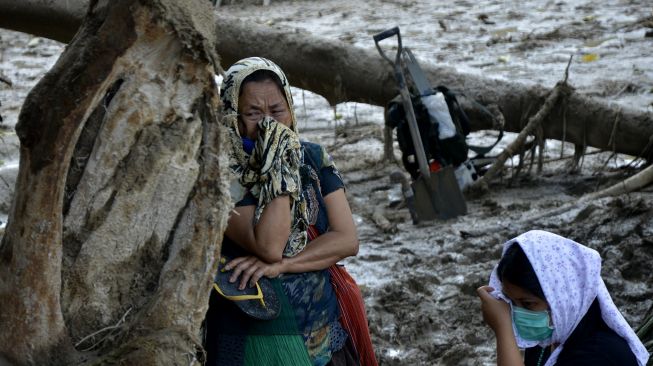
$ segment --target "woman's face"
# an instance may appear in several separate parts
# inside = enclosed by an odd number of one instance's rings
[[[511,300],[514,305],[530,310],[535,311],[543,311],[549,309],[549,305],[545,300],[540,298],[536,296],[530,292],[520,287],[509,282],[504,280],[502,283],[502,292]]]
[[[239,98],[239,131],[241,135],[253,139],[257,138],[258,132],[258,122],[266,116],[269,116],[288,127],[291,127],[292,121],[291,114],[286,100],[282,92],[274,81],[269,80],[247,82],[241,86],[241,94]]]

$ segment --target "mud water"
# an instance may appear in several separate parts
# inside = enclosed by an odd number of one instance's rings
[[[390,173],[403,170],[399,164],[383,162],[382,108],[350,102],[333,107],[316,94],[296,89],[294,95],[302,138],[325,144],[342,172],[357,225],[361,246],[359,255],[344,262],[360,284],[367,305],[372,337],[381,365],[491,365],[495,363],[494,337],[483,323],[475,289],[487,282],[489,274],[499,257],[503,242],[529,229],[545,229],[574,239],[599,251],[604,260],[602,274],[614,300],[632,326],[636,326],[653,303],[653,186],[626,196],[602,199],[530,223],[526,220],[573,201],[582,195],[620,181],[637,171],[631,157],[595,152],[585,158],[579,174],[568,174],[568,164],[574,148],[549,140],[542,174],[531,171],[514,178],[512,168],[518,161],[509,162],[506,174],[484,197],[467,199],[469,214],[455,219],[413,225],[401,199],[400,188],[389,181]],[[575,54],[570,81],[585,94],[644,111],[653,112],[653,39],[645,35],[653,29],[653,7],[647,1],[540,1],[500,2],[380,0],[376,1],[294,1],[272,2],[270,6],[237,3],[216,9],[256,22],[341,40],[357,47],[373,48],[371,35],[394,25],[401,26],[405,44],[411,46],[422,62],[438,62],[458,67],[459,71],[519,82],[552,86],[562,75],[569,55]],[[11,86],[0,81],[0,221],[6,220],[18,165],[18,143],[13,128],[26,93],[53,64],[65,45],[0,29],[0,76],[12,82]],[[493,140],[494,132],[477,132],[471,137],[474,142],[487,143]],[[391,225],[380,228],[373,218],[381,214]],[[512,139],[509,135],[492,153],[496,153]]]

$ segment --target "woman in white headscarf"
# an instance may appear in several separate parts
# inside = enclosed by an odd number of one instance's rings
[[[597,252],[571,240],[548,232],[535,230],[523,234],[505,243],[502,258],[492,273],[489,286],[483,286],[477,290],[481,300],[484,320],[494,330],[497,340],[497,364],[501,366],[549,366],[586,365],[645,366],[650,355],[614,304],[600,275],[601,259]],[[523,360],[519,348],[526,349]]]

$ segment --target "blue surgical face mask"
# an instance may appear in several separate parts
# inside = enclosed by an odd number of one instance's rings
[[[513,322],[517,330],[518,334],[522,339],[532,341],[542,341],[551,337],[554,328],[550,326],[550,317],[548,311],[533,311],[512,305],[512,316]]]
[[[243,149],[246,153],[251,155],[256,143],[254,140],[244,136],[242,138],[241,136],[243,147]]]

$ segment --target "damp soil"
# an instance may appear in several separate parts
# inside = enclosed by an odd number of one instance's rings
[[[343,262],[360,285],[366,303],[372,339],[381,365],[495,365],[494,334],[482,322],[476,288],[486,283],[500,255],[503,242],[529,229],[544,229],[566,236],[599,251],[603,259],[602,275],[616,303],[632,326],[637,326],[653,302],[653,186],[621,197],[606,198],[528,223],[528,219],[571,202],[586,193],[609,186],[637,172],[643,164],[632,157],[591,150],[583,160],[580,172],[568,173],[574,146],[547,140],[542,173],[538,173],[527,155],[521,174],[516,174],[518,159],[508,160],[506,172],[483,197],[467,198],[468,214],[454,219],[413,224],[402,200],[400,187],[388,178],[394,171],[404,173],[395,142],[395,162],[383,161],[383,109],[354,102],[331,106],[320,96],[295,88],[294,99],[302,138],[325,145],[341,170],[360,239],[360,254]],[[501,2],[381,0],[377,1],[271,1],[271,6],[233,0],[216,9],[250,21],[296,32],[307,32],[348,43],[353,46],[373,49],[372,34],[399,24],[406,45],[410,46],[422,62],[435,62],[457,67],[459,71],[516,82],[552,86],[561,78],[570,54],[576,55],[569,80],[582,93],[646,112],[653,112],[653,58],[649,51],[653,43],[653,7],[646,1],[543,1]],[[26,94],[54,63],[65,45],[52,41],[0,29],[0,75],[12,85],[0,81],[0,219],[6,222],[18,165],[18,142],[13,129]],[[497,135],[492,131],[480,131],[469,137],[473,144],[489,144]],[[489,155],[495,155],[515,137],[509,134]],[[386,225],[377,225],[379,214],[387,221]]]

